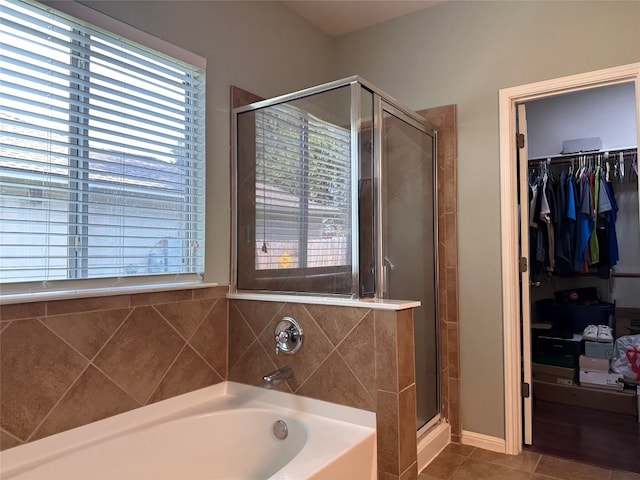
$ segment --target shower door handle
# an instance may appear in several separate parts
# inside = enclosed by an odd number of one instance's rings
[[[384,259],[384,263],[385,267],[387,267],[392,271],[393,271],[395,267],[393,263],[391,262],[389,258],[385,256]]]
[[[385,256],[383,259],[383,297],[387,298],[389,290],[389,284],[390,274],[395,268],[394,264],[390,261],[388,257]]]

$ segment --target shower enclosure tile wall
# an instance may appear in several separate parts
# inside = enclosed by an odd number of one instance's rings
[[[460,395],[458,299],[457,198],[457,116],[455,104],[421,110],[417,112],[428,120],[438,131],[437,150],[438,222],[438,282],[439,310],[438,315],[440,384],[442,416],[450,422],[452,441],[458,444],[461,440],[462,429],[459,403]]]

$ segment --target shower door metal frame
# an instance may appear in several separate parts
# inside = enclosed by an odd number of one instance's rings
[[[374,176],[376,184],[375,200],[376,240],[376,298],[385,298],[388,290],[388,267],[384,254],[382,209],[383,211],[383,198],[382,194],[387,180],[382,173],[382,162],[383,158],[382,147],[384,113],[386,112],[392,115],[431,137],[433,142],[432,152],[433,156],[432,168],[433,188],[432,196],[433,204],[433,252],[434,274],[433,282],[434,288],[434,314],[436,340],[439,338],[439,303],[437,298],[439,290],[439,260],[437,244],[438,240],[437,153],[437,132],[429,126],[427,121],[413,112],[400,107],[379,94],[374,94]],[[441,421],[440,402],[438,401],[436,414],[418,429],[419,436]],[[436,356],[436,398],[440,399],[440,357],[438,352]],[[439,351],[438,339],[435,347]]]
[[[239,293],[237,286],[238,273],[237,268],[237,245],[238,237],[237,198],[238,190],[236,169],[237,165],[237,118],[238,114],[296,100],[348,86],[351,88],[351,103],[350,107],[351,123],[351,140],[352,172],[358,172],[357,176],[352,174],[352,243],[351,247],[352,261],[352,294],[341,294],[302,292],[285,292],[290,295],[341,297],[359,298],[359,290],[360,278],[358,266],[359,258],[359,218],[358,205],[359,153],[358,149],[361,132],[361,91],[359,87],[363,87],[373,94],[374,110],[374,216],[380,222],[379,197],[380,199],[379,178],[381,135],[380,123],[383,109],[401,117],[407,122],[433,136],[435,141],[435,131],[429,127],[424,119],[386,93],[359,76],[355,75],[341,79],[252,103],[232,110],[231,155],[232,160],[231,171],[231,238],[230,293]],[[384,285],[384,279],[379,278],[384,267],[383,260],[380,255],[376,257],[375,298],[385,298],[380,285]],[[375,226],[376,252],[380,247],[382,224]]]
[[[355,109],[354,102],[355,97],[359,105],[359,93],[354,97],[354,92],[361,80],[357,75],[311,87],[298,91],[255,102],[245,106],[232,109],[231,154],[231,244],[230,286],[229,290],[231,294],[240,293],[256,293],[256,290],[241,290],[237,288],[238,275],[237,264],[238,250],[237,246],[238,236],[238,204],[237,199],[238,191],[237,166],[238,162],[237,133],[238,115],[242,113],[259,110],[268,107],[297,100],[349,86],[351,90],[350,107],[351,153],[351,160],[352,172],[359,172],[357,167],[354,171],[352,166],[357,165],[358,155],[357,144],[354,148],[354,137],[357,141],[360,132],[358,119],[360,111]],[[359,252],[358,237],[358,210],[356,207],[352,212],[352,224],[351,247],[352,261],[352,269],[351,294],[286,291],[276,291],[280,293],[296,296],[322,296],[340,298],[348,297],[353,298],[358,298],[359,272],[357,266]],[[352,202],[354,197],[353,187],[355,178],[355,200],[357,205],[358,196],[357,187],[358,175],[352,175]],[[259,290],[261,294],[270,290]]]
[[[437,132],[429,127],[426,121],[415,114],[411,115],[405,110],[392,103],[388,99],[376,94],[374,98],[374,177],[376,181],[375,205],[376,233],[376,266],[381,268],[376,268],[376,298],[386,298],[388,278],[387,271],[388,267],[385,261],[383,250],[382,194],[385,180],[382,174],[382,145],[384,112],[387,112],[433,138],[433,169],[432,173],[433,183],[433,229],[435,238],[434,251],[435,275],[434,282],[436,293],[438,289],[438,252],[437,245],[438,229],[437,214],[438,210],[437,197]],[[435,305],[437,314],[438,301]]]
[[[351,158],[351,229],[352,235],[351,250],[352,260],[351,264],[352,270],[352,298],[358,297],[360,290],[360,247],[359,243],[360,235],[360,216],[358,207],[359,203],[360,155],[359,150],[361,131],[361,89],[357,81],[353,81],[350,86],[351,92]]]

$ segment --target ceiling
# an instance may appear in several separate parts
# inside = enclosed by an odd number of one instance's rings
[[[329,36],[337,36],[348,33],[426,8],[442,2],[442,0],[314,0],[295,0],[282,2],[288,6],[317,27]]]

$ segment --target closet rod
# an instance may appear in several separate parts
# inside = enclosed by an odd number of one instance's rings
[[[609,278],[640,278],[640,273],[620,273],[612,272]],[[575,274],[578,276],[583,277],[591,277],[598,276],[598,273],[593,272],[589,272],[587,273],[581,273]]]
[[[579,152],[567,154],[560,154],[544,156],[529,158],[528,162],[538,161],[545,160],[565,160],[579,157],[583,156],[611,154],[618,154],[621,152],[625,155],[637,154],[637,147],[627,147],[623,148],[619,148],[607,150],[592,151],[586,152]]]
[[[612,273],[611,275],[612,277],[621,278],[640,278],[640,273]]]

